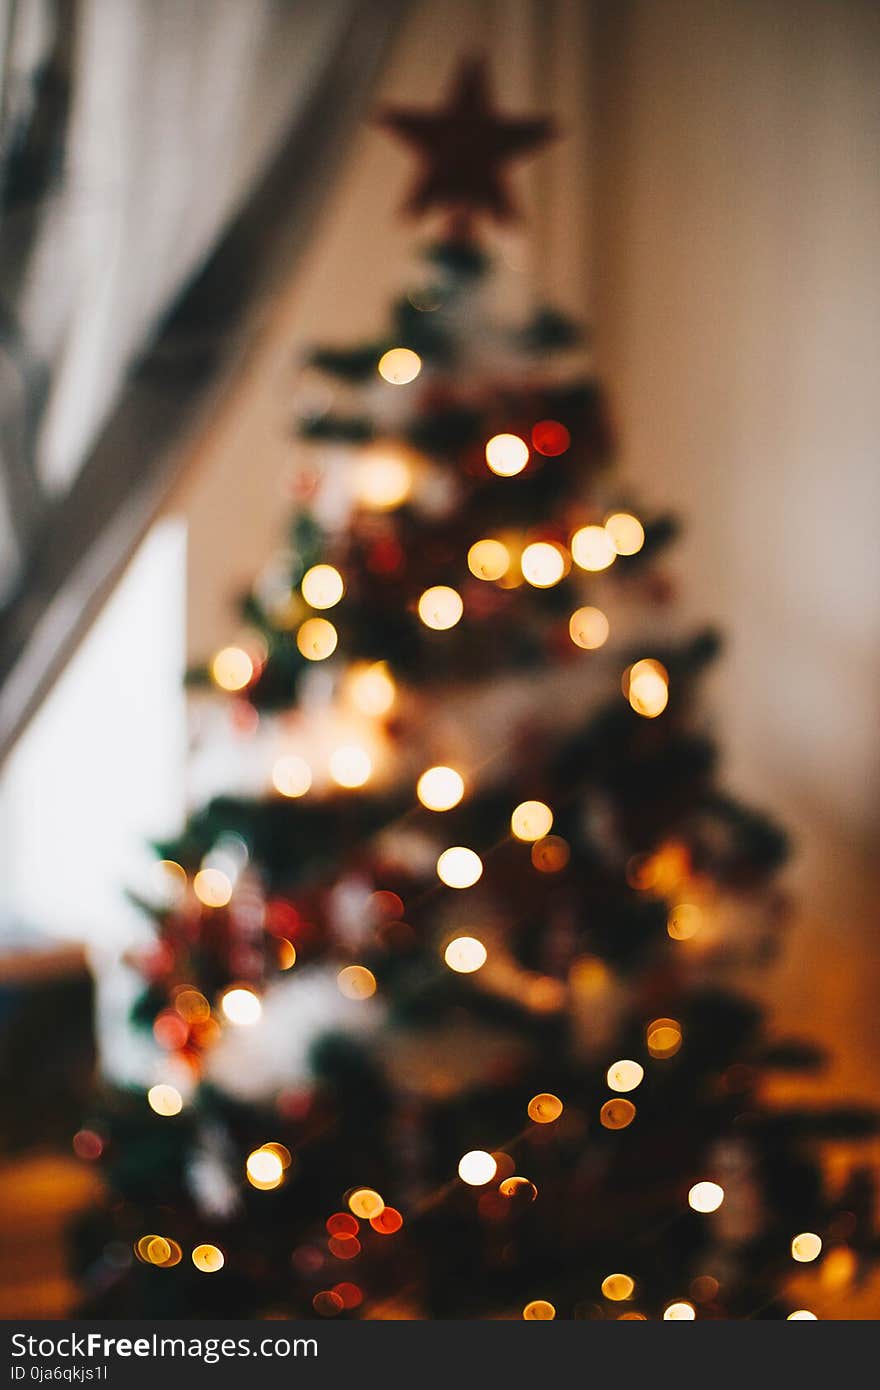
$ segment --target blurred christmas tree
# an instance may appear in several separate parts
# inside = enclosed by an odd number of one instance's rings
[[[146,982],[135,1016],[158,1044],[155,1086],[103,1094],[75,1146],[104,1163],[113,1198],[79,1233],[87,1312],[148,1315],[675,1318],[806,1317],[786,1292],[793,1271],[834,1248],[853,1279],[873,1244],[870,1186],[860,1170],[829,1192],[817,1159],[817,1140],[871,1131],[873,1118],[856,1112],[780,1112],[761,1103],[768,1072],[818,1064],[808,1045],[768,1041],[757,1006],[729,985],[738,968],[770,954],[785,914],[774,876],[787,852],[782,833],[717,789],[714,745],[694,720],[694,689],[718,645],[713,633],[673,634],[662,556],[676,529],[667,516],[639,521],[614,485],[609,417],[572,321],[544,307],[515,332],[493,320],[490,261],[475,230],[480,215],[511,216],[503,165],[548,138],[548,122],[500,119],[492,110],[482,65],[465,64],[442,112],[391,111],[385,122],[424,156],[410,211],[450,210],[449,234],[427,249],[425,276],[393,308],[389,330],[373,343],[315,351],[307,375],[328,384],[299,428],[305,454],[289,541],[243,601],[246,636],[217,654],[205,676],[230,697],[238,744],[248,746],[260,796],[220,796],[192,815],[178,840],[158,846],[163,893],[149,904],[157,945],[139,964]]]

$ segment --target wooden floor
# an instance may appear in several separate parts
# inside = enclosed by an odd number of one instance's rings
[[[76,1305],[77,1291],[67,1269],[67,1228],[72,1218],[92,1202],[100,1189],[94,1170],[73,1156],[32,1153],[0,1162],[0,1318],[43,1319],[68,1317]]]

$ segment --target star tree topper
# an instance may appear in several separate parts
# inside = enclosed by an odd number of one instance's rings
[[[503,165],[526,154],[555,136],[553,124],[548,118],[505,118],[493,109],[487,64],[484,58],[472,58],[460,62],[446,106],[428,114],[421,109],[390,107],[380,114],[379,122],[417,150],[424,165],[402,209],[411,216],[426,213],[435,207],[446,207],[466,222],[482,212],[503,223],[517,217],[517,209],[505,182]]]

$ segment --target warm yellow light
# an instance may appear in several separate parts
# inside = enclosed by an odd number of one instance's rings
[[[158,1115],[167,1117],[176,1115],[182,1110],[183,1102],[181,1094],[173,1085],[161,1083],[151,1087],[147,1093],[147,1100],[152,1110]]]
[[[694,1320],[696,1317],[695,1309],[691,1303],[684,1301],[677,1301],[669,1304],[665,1309],[663,1315],[663,1320]]]
[[[491,438],[486,445],[485,453],[488,466],[496,475],[507,477],[516,475],[524,469],[529,459],[529,449],[522,437],[509,433],[502,433]]]
[[[484,964],[487,958],[487,952],[483,943],[477,938],[466,936],[456,938],[447,945],[444,954],[444,961],[450,969],[457,973],[469,974],[479,970]]]
[[[530,1301],[523,1309],[522,1316],[524,1320],[554,1320],[556,1315],[556,1310],[553,1304],[548,1301],[539,1299]]]
[[[377,662],[361,668],[352,673],[349,685],[352,701],[361,712],[370,717],[380,717],[388,713],[393,706],[396,696],[396,686],[385,662]]]
[[[221,999],[221,1010],[229,1022],[237,1026],[253,1026],[259,1019],[262,1012],[262,1005],[256,994],[249,988],[238,986],[226,990]]]
[[[701,1181],[691,1187],[688,1194],[688,1203],[693,1210],[700,1213],[710,1213],[718,1210],[724,1199],[724,1189],[718,1184],[711,1181]]]
[[[196,897],[206,906],[212,908],[219,908],[228,904],[232,896],[232,884],[228,876],[219,869],[207,868],[199,871],[195,876],[193,882],[193,887]]]
[[[665,1018],[659,1018],[651,1022],[646,1028],[646,1043],[649,1054],[656,1059],[664,1059],[672,1057],[680,1050],[682,1043],[682,1033],[680,1024],[675,1019]]]
[[[200,1023],[206,1021],[210,1016],[210,1005],[205,996],[199,991],[189,988],[183,988],[174,995],[174,1006],[177,1013],[186,1021],[192,1023]]]
[[[385,1202],[377,1191],[367,1188],[354,1190],[348,1200],[349,1208],[356,1217],[365,1220],[371,1220],[381,1215],[385,1207]]]
[[[506,574],[510,566],[511,560],[508,548],[499,540],[489,538],[476,541],[468,551],[467,561],[469,570],[476,578],[487,581],[494,581]]]
[[[377,987],[377,982],[372,972],[365,967],[358,965],[352,965],[342,968],[337,977],[337,984],[340,991],[346,998],[360,1001],[368,998],[375,994]]]
[[[547,542],[535,542],[527,545],[522,554],[520,563],[523,576],[530,585],[539,588],[549,588],[556,584],[565,576],[565,557],[559,547]]]
[[[539,1093],[530,1100],[527,1109],[528,1116],[534,1122],[540,1124],[546,1124],[554,1122],[562,1115],[564,1107],[559,1097],[551,1093]]]
[[[619,1097],[605,1102],[600,1111],[600,1122],[605,1129],[618,1130],[627,1127],[634,1119],[637,1113],[635,1105],[629,1100]]]
[[[483,866],[479,856],[471,849],[459,845],[447,849],[439,856],[436,867],[438,876],[443,883],[452,888],[465,889],[474,885],[482,875]]]
[[[622,1059],[612,1064],[607,1071],[607,1084],[611,1090],[622,1093],[628,1092],[637,1088],[643,1079],[644,1075],[644,1069],[638,1062],[627,1059]]]
[[[562,837],[551,835],[539,840],[532,845],[531,860],[534,867],[539,871],[545,873],[552,873],[559,872],[566,867],[570,859],[570,849],[567,843]]]
[[[617,554],[612,539],[603,526],[589,525],[578,530],[573,536],[571,542],[572,558],[579,567],[590,572],[599,572],[609,567],[615,561]]]
[[[428,627],[434,630],[448,630],[458,623],[463,613],[463,603],[461,597],[455,589],[444,585],[437,585],[424,591],[418,602],[418,611],[421,621]]]
[[[519,804],[514,810],[511,816],[511,830],[515,837],[523,841],[532,842],[543,839],[549,832],[553,823],[553,813],[545,803],[535,800],[530,800]]]
[[[644,546],[645,532],[642,523],[630,513],[620,512],[611,514],[605,521],[605,528],[609,535],[618,555],[627,556],[635,554]]]
[[[419,355],[410,349],[402,347],[396,347],[385,352],[381,357],[378,364],[378,372],[386,382],[396,385],[410,384],[419,375],[422,365]]]
[[[604,1296],[611,1301],[624,1301],[632,1296],[635,1286],[634,1280],[628,1275],[623,1273],[614,1273],[609,1275],[602,1281],[601,1290]]]
[[[178,902],[184,895],[187,885],[187,877],[186,872],[180,864],[172,860],[161,860],[153,866],[152,879],[156,889],[164,903]]]
[[[246,1161],[246,1172],[247,1178],[251,1185],[259,1190],[270,1190],[278,1187],[282,1182],[284,1171],[284,1166],[278,1153],[268,1148],[260,1148],[250,1153]]]
[[[569,621],[569,631],[572,642],[577,646],[585,650],[594,650],[605,644],[609,634],[609,622],[604,613],[598,608],[587,606],[575,610]]]
[[[353,487],[355,498],[360,504],[369,509],[379,511],[393,510],[403,504],[409,496],[412,488],[413,476],[411,464],[404,454],[393,452],[389,446],[378,445],[363,454],[356,464],[353,474]]]
[[[416,789],[418,799],[427,809],[437,812],[447,811],[457,805],[462,799],[464,792],[464,781],[460,774],[452,768],[440,765],[429,768],[419,778]]]
[[[278,963],[279,967],[282,971],[286,971],[290,969],[295,965],[297,956],[295,947],[291,941],[285,938],[280,938],[278,942]]]
[[[623,684],[624,692],[631,706],[635,712],[647,718],[654,718],[663,712],[668,702],[668,673],[662,664],[652,659],[645,659],[637,662],[624,673]]]
[[[328,609],[336,605],[344,595],[344,581],[339,571],[329,564],[317,564],[309,569],[302,578],[301,587],[303,597],[310,606],[317,609]]]
[[[291,798],[301,797],[308,792],[312,784],[312,773],[307,761],[296,755],[285,755],[277,760],[272,771],[272,781],[275,788],[281,795]]]
[[[313,661],[321,661],[330,657],[337,647],[338,635],[335,627],[329,620],[322,618],[309,618],[299,626],[296,636],[297,647],[305,659]]]
[[[786,1320],[818,1320],[817,1315],[810,1311],[805,1309],[798,1309],[789,1314]]]
[[[329,760],[330,777],[340,786],[349,789],[357,788],[364,785],[369,779],[372,772],[372,760],[364,748],[354,743],[338,746],[332,753]]]
[[[196,1268],[202,1272],[211,1273],[219,1271],[223,1267],[225,1260],[223,1253],[219,1248],[211,1244],[201,1244],[193,1249],[191,1258]]]
[[[463,1182],[471,1186],[484,1186],[494,1178],[497,1170],[497,1163],[493,1155],[485,1151],[476,1150],[465,1153],[458,1164],[458,1173]]]
[[[805,1232],[796,1236],[791,1243],[791,1252],[794,1260],[801,1263],[806,1263],[814,1261],[822,1251],[822,1240],[816,1233]]]
[[[691,904],[683,903],[675,906],[670,912],[667,922],[667,933],[674,940],[687,940],[693,937],[699,930],[702,924],[702,912],[698,906]]]
[[[245,688],[254,676],[254,664],[249,654],[239,647],[230,646],[224,648],[215,655],[211,665],[211,675],[217,686],[227,691],[234,692]]]

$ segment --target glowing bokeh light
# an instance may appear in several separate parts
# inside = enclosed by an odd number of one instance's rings
[[[602,1106],[600,1112],[600,1122],[603,1128],[611,1130],[618,1130],[628,1127],[636,1116],[636,1106],[630,1101],[621,1097],[608,1100]]]
[[[694,1320],[696,1317],[696,1312],[692,1304],[686,1301],[676,1301],[669,1304],[665,1309],[663,1315],[663,1320]]]
[[[721,1206],[724,1199],[724,1189],[718,1184],[711,1181],[702,1181],[693,1185],[688,1192],[688,1204],[694,1211],[707,1214],[716,1211]]]
[[[607,1071],[607,1084],[611,1090],[622,1093],[629,1092],[637,1088],[643,1080],[644,1074],[644,1069],[638,1062],[628,1059],[622,1059],[612,1064]]]
[[[553,824],[553,814],[549,806],[539,800],[531,800],[520,803],[511,814],[511,831],[517,839],[527,842],[533,842],[544,839],[548,834]]]
[[[353,475],[353,484],[355,499],[366,508],[376,511],[390,511],[402,505],[408,498],[412,489],[413,475],[410,463],[405,455],[395,452],[387,446],[379,445],[365,452],[356,465]]]
[[[324,610],[335,606],[343,596],[345,588],[342,576],[336,568],[328,564],[317,564],[306,571],[301,583],[301,591],[304,599],[313,608]]]
[[[206,868],[197,872],[193,880],[193,889],[197,898],[206,906],[210,908],[220,908],[226,906],[231,900],[233,888],[229,877],[221,870],[213,868]]]
[[[282,795],[289,798],[297,798],[306,794],[312,786],[312,772],[307,762],[300,756],[291,754],[280,757],[275,763],[272,770],[272,782],[275,789]]]
[[[247,652],[237,646],[228,646],[217,652],[211,664],[211,676],[218,687],[229,692],[236,692],[245,688],[251,681],[254,675],[254,664]]]
[[[405,347],[395,347],[385,352],[379,360],[377,369],[381,377],[390,384],[399,385],[409,384],[419,375],[422,365],[421,359],[417,353]]]
[[[354,789],[365,785],[372,773],[372,761],[368,752],[361,745],[347,744],[335,748],[329,759],[329,770],[332,780],[341,787],[348,789]]]
[[[364,966],[352,965],[342,968],[337,977],[337,985],[343,996],[349,999],[359,1001],[372,997],[376,993],[377,985],[375,977],[371,971]]]
[[[359,1188],[352,1192],[348,1199],[348,1205],[353,1214],[361,1219],[369,1221],[381,1214],[385,1206],[384,1200],[376,1190],[368,1188]]]
[[[485,963],[487,958],[487,949],[479,939],[468,936],[454,938],[446,947],[444,954],[444,959],[447,966],[456,973],[467,974],[473,973],[480,969]]]
[[[622,1273],[614,1273],[609,1275],[602,1281],[601,1290],[604,1296],[611,1301],[624,1301],[630,1298],[634,1292],[635,1282],[629,1275]]]
[[[564,425],[557,421],[549,419],[538,422],[531,430],[531,441],[534,448],[538,453],[548,457],[555,457],[565,452],[569,447],[571,440],[570,432]]]
[[[403,1227],[403,1217],[397,1209],[386,1205],[381,1213],[370,1218],[370,1226],[378,1233],[384,1235],[393,1235]]]
[[[329,620],[322,618],[310,618],[301,624],[296,634],[297,647],[304,658],[310,661],[322,661],[327,659],[335,652],[338,642],[337,630]]]
[[[646,1043],[649,1054],[652,1058],[659,1060],[671,1058],[679,1051],[682,1045],[682,1032],[680,1024],[676,1020],[669,1018],[660,1018],[652,1021],[646,1028]]]
[[[486,460],[490,470],[498,476],[510,477],[520,473],[529,461],[529,447],[520,436],[509,433],[494,435],[487,443],[485,449]]]
[[[194,1265],[200,1272],[209,1273],[217,1272],[223,1268],[225,1262],[225,1258],[221,1250],[213,1244],[200,1244],[193,1249],[191,1258]]]
[[[803,1232],[794,1237],[791,1243],[791,1253],[794,1260],[800,1263],[808,1263],[817,1259],[822,1249],[822,1240],[817,1234],[809,1232]]]
[[[548,542],[535,542],[526,546],[521,556],[520,565],[523,576],[528,584],[537,588],[549,588],[558,583],[565,575],[566,563],[565,556],[558,546]]]
[[[475,1150],[465,1153],[458,1164],[458,1173],[463,1182],[471,1186],[484,1186],[493,1180],[497,1170],[497,1162],[490,1152],[479,1150]]]
[[[150,1087],[147,1093],[147,1099],[150,1107],[158,1116],[169,1117],[179,1114],[183,1107],[183,1099],[178,1089],[169,1083],[160,1083]]]
[[[423,624],[433,630],[442,631],[450,629],[459,622],[463,614],[463,602],[458,592],[449,586],[437,585],[424,591],[418,601],[418,615]]]
[[[527,1109],[528,1116],[534,1122],[540,1124],[546,1124],[554,1122],[562,1115],[564,1107],[559,1097],[551,1093],[539,1093],[530,1100]]]
[[[427,769],[418,780],[416,791],[418,799],[425,808],[437,812],[448,811],[460,802],[464,794],[465,786],[464,781],[460,774],[450,767],[439,765]]]
[[[686,903],[676,904],[670,912],[667,921],[667,932],[671,939],[680,941],[689,940],[697,934],[702,924],[702,912],[698,906]]]
[[[388,713],[393,706],[396,696],[396,686],[385,662],[380,661],[360,668],[352,673],[349,684],[352,701],[361,712],[370,717],[380,717]]]
[[[229,1022],[237,1026],[252,1026],[261,1018],[262,1005],[260,1000],[253,990],[243,986],[235,986],[226,990],[221,997],[221,1008],[224,1015]]]
[[[604,527],[596,525],[588,525],[576,531],[571,540],[571,552],[574,562],[581,568],[589,572],[599,572],[609,567],[618,556],[612,539]]]
[[[589,606],[578,608],[572,615],[569,621],[569,633],[573,644],[585,650],[594,650],[600,648],[607,640],[610,629],[607,617],[600,609]]]
[[[454,889],[465,889],[474,885],[482,876],[483,866],[480,857],[471,849],[461,846],[453,846],[444,851],[438,858],[436,868],[438,876],[443,883]]]
[[[786,1320],[818,1320],[817,1315],[809,1310],[803,1309],[798,1309],[789,1314]]]
[[[617,554],[621,556],[632,556],[642,549],[645,539],[645,532],[642,524],[632,513],[618,512],[610,515],[605,522],[605,528],[611,539]]]
[[[496,581],[508,572],[511,562],[511,557],[507,546],[497,539],[487,538],[475,542],[468,551],[467,560],[469,570],[476,578],[487,581]]]
[[[662,664],[652,659],[643,659],[628,668],[623,677],[623,689],[632,709],[644,718],[655,718],[661,714],[668,704],[668,673]]]
[[[267,1147],[262,1147],[251,1152],[246,1161],[246,1175],[250,1185],[259,1190],[271,1190],[278,1187],[283,1180],[284,1166],[278,1153]]]
[[[556,1315],[556,1310],[553,1304],[546,1300],[536,1299],[527,1303],[523,1309],[522,1316],[523,1320],[553,1320]]]
[[[531,858],[532,864],[539,872],[548,873],[559,872],[566,867],[570,859],[570,846],[561,836],[551,835],[538,840],[532,845]]]

